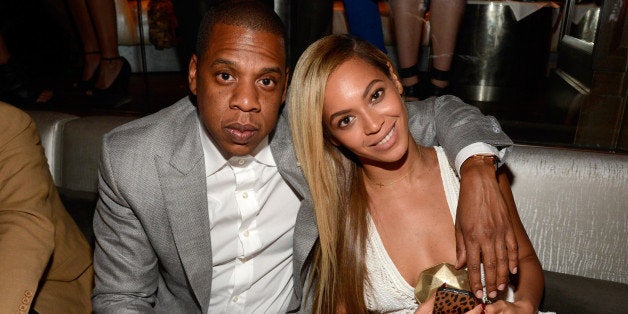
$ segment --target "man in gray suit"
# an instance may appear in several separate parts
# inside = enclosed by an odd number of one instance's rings
[[[94,312],[131,312],[206,313],[211,311],[248,313],[299,311],[308,256],[318,236],[308,190],[294,154],[286,114],[281,111],[288,83],[285,48],[285,33],[281,21],[273,11],[256,2],[238,2],[219,6],[209,11],[201,26],[197,54],[192,57],[189,68],[189,87],[196,98],[196,106],[187,97],[159,112],[117,128],[105,136],[100,167],[100,197],[94,219],[96,283],[93,298]],[[489,209],[472,198],[481,192],[490,197],[495,179],[493,164],[484,164],[485,158],[471,158],[462,165],[463,190],[471,196],[461,198],[460,212],[469,217],[461,229],[466,236],[460,255],[467,249],[469,265],[478,265],[480,248],[485,262],[490,261],[493,285],[505,282],[510,254],[505,247],[517,249],[505,208]],[[453,97],[430,100],[409,106],[414,135],[423,145],[442,144],[453,161],[461,150],[473,151],[481,141],[500,148],[512,145],[495,121]]]

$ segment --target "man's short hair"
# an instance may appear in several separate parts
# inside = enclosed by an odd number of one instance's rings
[[[285,27],[282,21],[272,8],[261,2],[253,0],[235,0],[227,1],[219,1],[216,5],[212,6],[204,16],[199,29],[197,40],[196,52],[198,58],[202,58],[211,40],[210,35],[213,28],[216,24],[222,24],[234,26],[238,26],[257,31],[268,32],[280,36],[286,47],[286,32]]]

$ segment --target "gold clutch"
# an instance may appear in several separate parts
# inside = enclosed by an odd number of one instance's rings
[[[469,282],[467,268],[459,269],[448,263],[440,263],[421,272],[417,286],[415,288],[415,298],[419,304],[425,302],[434,292],[436,294],[433,313],[437,314],[444,313],[463,313],[472,309],[477,305],[482,304],[482,300],[475,297],[471,291]]]
[[[445,284],[450,288],[454,288],[456,289],[470,291],[467,268],[457,269],[452,265],[448,263],[440,263],[421,272],[418,283],[415,288],[415,297],[419,304],[424,302],[440,287]]]

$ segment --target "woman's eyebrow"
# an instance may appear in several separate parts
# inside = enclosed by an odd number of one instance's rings
[[[363,94],[362,97],[363,99],[367,98],[371,89],[373,85],[379,82],[383,82],[383,80],[379,79],[375,79],[369,83],[365,89]]]

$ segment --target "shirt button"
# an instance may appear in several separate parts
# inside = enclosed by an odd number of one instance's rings
[[[244,159],[240,159],[239,161],[238,159],[238,165],[243,165],[245,163]]]
[[[247,230],[246,229],[243,233],[244,236],[247,237],[249,236],[249,231]]]
[[[234,296],[236,297],[233,297],[232,301],[235,303],[239,300],[238,296]]]
[[[249,193],[245,192],[243,194],[242,192],[242,196],[244,199],[248,198],[248,194]]]

